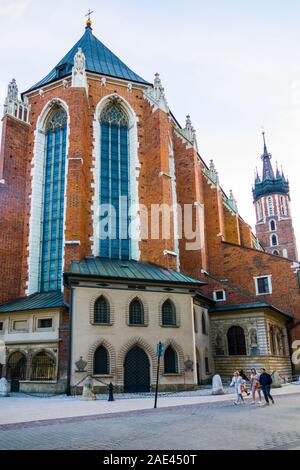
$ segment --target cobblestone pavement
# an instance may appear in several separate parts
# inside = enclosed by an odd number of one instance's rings
[[[156,449],[166,450],[187,449],[193,450],[214,449],[295,449],[300,447],[300,394],[276,397],[276,404],[268,407],[250,404],[235,406],[230,402],[201,404],[161,409],[129,412],[110,415],[57,419],[42,423],[10,424],[0,426],[0,450],[29,449],[33,450],[44,449],[70,449],[121,450]]]

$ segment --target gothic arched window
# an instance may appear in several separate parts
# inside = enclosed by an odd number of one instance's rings
[[[163,303],[162,308],[162,325],[165,326],[176,326],[176,311],[174,303],[169,299],[168,299]]]
[[[230,328],[229,329],[227,333],[228,347],[229,356],[230,355],[246,355],[246,347],[245,336],[243,328],[238,326],[234,326]]]
[[[125,259],[129,259],[130,255],[130,246],[128,233],[129,223],[128,211],[129,207],[129,145],[128,132],[129,124],[127,115],[120,104],[116,100],[111,100],[109,104],[105,107],[100,117],[101,135],[100,178],[100,211],[101,215],[100,226],[100,256],[106,258]]]
[[[129,324],[132,325],[143,325],[144,323],[144,310],[142,302],[137,298],[131,301],[129,308]]]
[[[287,216],[288,215],[287,202],[285,197],[283,196],[281,196],[281,212],[283,216]]]
[[[267,200],[268,202],[268,212],[269,216],[274,216],[274,206],[273,199],[270,195]]]
[[[96,300],[94,307],[94,323],[99,324],[109,324],[110,322],[110,307],[108,302],[106,298],[102,296]]]
[[[271,245],[273,246],[277,246],[278,244],[278,239],[277,235],[273,234],[271,238]]]
[[[94,355],[94,366],[93,371],[94,375],[107,375],[110,373],[109,368],[110,368],[109,361],[109,355],[107,349],[103,346],[99,346]]]
[[[164,355],[164,373],[167,374],[174,374],[178,373],[178,358],[177,353],[171,345],[166,348]]]
[[[57,107],[50,117],[46,125],[45,150],[45,162],[43,192],[43,205],[42,228],[41,246],[40,269],[40,291],[61,290],[64,228],[64,206],[65,184],[66,145],[67,129],[67,115],[63,108]]]
[[[276,231],[276,224],[275,220],[271,220],[270,223],[270,231]]]

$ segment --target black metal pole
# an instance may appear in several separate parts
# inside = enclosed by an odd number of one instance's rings
[[[155,395],[155,399],[154,408],[157,408],[157,403],[158,389],[159,377],[160,361],[160,355],[158,356],[157,371],[156,388]]]

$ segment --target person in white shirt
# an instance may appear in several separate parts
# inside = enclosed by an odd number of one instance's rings
[[[235,387],[236,396],[236,400],[234,402],[235,406],[236,405],[240,402],[241,402],[245,403],[244,399],[242,395],[241,386],[246,382],[240,375],[239,371],[235,371],[230,385]]]

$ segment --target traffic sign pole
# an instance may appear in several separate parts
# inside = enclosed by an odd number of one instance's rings
[[[156,386],[155,399],[154,408],[157,408],[157,404],[158,390],[159,377],[160,363],[160,355],[158,356],[157,369],[157,373]]]

